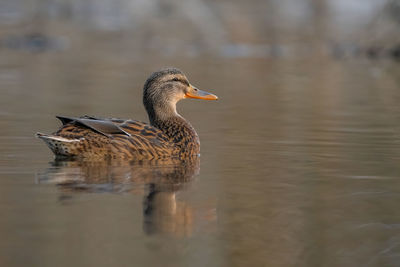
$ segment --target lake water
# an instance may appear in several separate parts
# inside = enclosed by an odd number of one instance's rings
[[[101,56],[96,50],[78,54],[74,51],[34,53],[22,51],[3,50],[0,72],[0,266],[400,266],[400,114],[399,65],[388,61],[370,61],[360,58],[340,60],[324,57],[290,59],[282,58],[196,58],[150,57],[145,59],[124,57],[117,54]],[[184,100],[178,106],[178,111],[194,125],[201,139],[201,156],[199,161],[176,165],[153,162],[132,163],[124,162],[103,163],[54,161],[51,153],[44,143],[34,137],[36,131],[50,133],[60,125],[54,115],[93,115],[148,120],[141,102],[142,85],[147,76],[159,67],[172,65],[181,68],[196,87],[219,95],[219,101]]]

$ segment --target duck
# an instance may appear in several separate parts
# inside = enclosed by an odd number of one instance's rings
[[[137,160],[171,158],[182,159],[200,156],[200,141],[198,135],[192,125],[177,112],[176,104],[183,99],[218,100],[217,95],[201,90],[190,84],[185,74],[177,68],[165,68],[151,74],[145,82],[143,89],[143,104],[149,117],[149,123],[129,119],[103,118],[85,115],[80,117],[56,116],[63,125],[53,134],[36,133],[36,137],[44,141],[57,158],[106,159],[126,159]]]

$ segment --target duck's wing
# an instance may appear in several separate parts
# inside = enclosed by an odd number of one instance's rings
[[[124,120],[114,119],[103,119],[92,117],[87,116],[79,117],[74,117],[56,116],[64,125],[68,124],[72,124],[85,127],[90,129],[98,133],[109,137],[114,134],[120,134],[130,136],[130,134],[126,132],[117,125],[125,121]]]
[[[144,158],[148,159],[168,157],[176,153],[176,147],[171,142],[168,136],[158,129],[148,124],[139,121],[131,120],[127,120],[117,126],[130,135],[128,136],[120,134],[113,135],[113,138],[111,142],[111,149],[115,154],[124,155],[136,155],[133,157],[137,159]]]
[[[77,128],[89,130],[108,137],[113,137],[120,136],[131,137],[140,136],[143,138],[150,140],[159,140],[156,142],[168,142],[169,140],[168,136],[166,135],[160,130],[146,123],[134,120],[128,120],[111,118],[107,119],[86,116],[80,117],[74,117],[56,116],[63,124],[64,127],[61,127],[57,134],[62,136],[65,131],[65,134],[70,135],[74,132],[74,127]]]
[[[157,128],[154,127],[146,123],[134,120],[127,120],[117,126],[121,129],[132,136],[138,135],[150,140],[155,139],[162,142],[169,142],[169,139],[167,135]]]
[[[169,139],[167,135],[160,130],[148,124],[134,120],[112,119],[106,119],[86,116],[80,117],[74,117],[56,116],[64,124],[59,130],[52,134],[48,135],[38,133],[37,136],[45,141],[56,155],[67,156],[100,157],[108,155],[124,158],[143,159],[160,158],[169,156],[174,154],[176,149]]]

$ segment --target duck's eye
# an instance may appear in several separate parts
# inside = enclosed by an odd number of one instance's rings
[[[170,80],[169,81],[175,82],[179,82],[187,86],[189,86],[189,82],[185,80],[183,80],[179,78],[175,77],[177,78],[173,78]]]

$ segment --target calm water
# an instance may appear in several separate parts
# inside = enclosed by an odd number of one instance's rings
[[[400,258],[400,115],[399,64],[382,61],[372,62],[360,59],[338,61],[325,58],[315,58],[294,60],[189,58],[180,60],[172,58],[150,58],[146,61],[114,55],[104,57],[91,52],[85,55],[66,52],[33,54],[17,51],[4,54],[0,69],[0,266],[351,266],[399,266]],[[60,125],[53,115],[97,115],[148,120],[140,101],[142,84],[149,73],[164,65],[173,65],[184,70],[193,84],[220,97],[218,102],[184,101],[177,108],[197,128],[202,144],[202,154],[199,161],[178,165],[155,162],[131,163],[55,162],[50,151],[41,141],[33,137],[36,131],[51,132]]]

